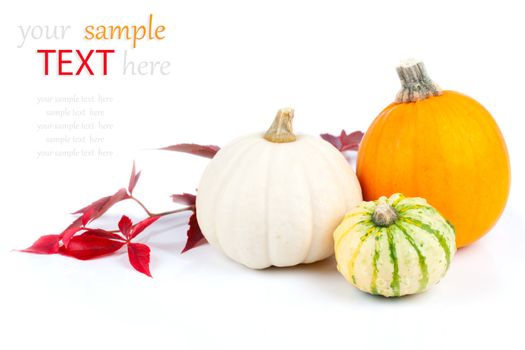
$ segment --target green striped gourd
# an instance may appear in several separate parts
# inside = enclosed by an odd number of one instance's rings
[[[408,198],[400,194],[394,194],[390,198],[382,197],[376,201],[362,202],[346,215],[334,233],[335,254],[339,271],[349,282],[364,292],[391,297],[423,292],[438,282],[445,274],[456,251],[454,227],[422,198]]]

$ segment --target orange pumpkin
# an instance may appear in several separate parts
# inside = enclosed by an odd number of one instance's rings
[[[504,139],[495,121],[484,107],[472,98],[453,91],[443,91],[429,79],[422,62],[410,61],[397,68],[402,85],[395,102],[386,107],[373,122],[362,140],[357,159],[357,175],[361,184],[364,199],[368,201],[400,192],[409,197],[422,197],[439,210],[456,228],[456,243],[459,248],[470,244],[488,232],[498,219],[506,205],[510,184],[510,164]]]

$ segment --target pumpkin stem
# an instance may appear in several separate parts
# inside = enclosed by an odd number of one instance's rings
[[[372,220],[377,226],[386,227],[391,225],[398,219],[398,215],[394,208],[386,202],[386,197],[382,197],[377,201],[379,202],[376,207],[372,215]]]
[[[279,143],[283,143],[292,142],[296,140],[295,134],[293,133],[292,122],[294,114],[294,110],[291,108],[283,108],[278,111],[276,116],[272,124],[264,136],[265,139],[271,142]]]
[[[400,103],[404,103],[420,101],[432,96],[437,96],[442,94],[441,88],[431,80],[427,73],[423,62],[412,59],[403,61],[396,69],[401,82],[402,88],[397,94],[396,98],[396,102]]]

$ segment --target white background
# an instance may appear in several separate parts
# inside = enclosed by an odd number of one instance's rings
[[[0,14],[2,30],[0,116],[1,167],[0,294],[0,349],[110,349],[114,348],[197,349],[216,347],[227,349],[309,348],[358,349],[525,348],[523,337],[525,245],[524,225],[523,106],[525,67],[523,10],[519,1],[264,1],[92,1],[88,2],[20,1],[5,4]],[[295,130],[310,134],[366,129],[380,110],[392,101],[400,85],[394,69],[399,60],[411,57],[423,59],[432,78],[444,88],[463,92],[482,102],[493,114],[507,140],[513,173],[512,189],[507,207],[495,229],[475,244],[458,252],[445,280],[425,294],[392,300],[366,295],[353,288],[337,273],[333,259],[307,266],[252,271],[230,261],[206,244],[180,256],[185,237],[185,215],[163,219],[140,238],[152,247],[152,280],[132,270],[124,253],[85,262],[58,256],[38,256],[11,251],[30,245],[39,235],[60,232],[71,220],[72,211],[127,184],[133,158],[144,173],[135,193],[155,212],[173,208],[169,194],[194,190],[207,161],[186,155],[146,150],[176,143],[191,142],[222,145],[243,134],[268,128],[278,107],[295,107]],[[114,155],[106,158],[64,157],[37,159],[37,152],[46,147],[43,134],[35,129],[44,112],[36,97],[71,95],[111,95],[115,101],[106,108],[107,118],[116,128],[106,135],[105,145]],[[76,77],[42,76],[42,60],[36,49],[72,49],[109,48],[117,49],[107,77],[84,75]],[[153,12],[155,22],[167,26],[165,41],[139,43],[135,50],[129,42],[87,42],[82,39],[84,26],[91,24],[142,25]],[[122,75],[122,54],[125,49],[136,60],[171,61],[170,75],[136,76]],[[72,25],[64,40],[30,40],[20,49],[20,25]],[[141,212],[130,203],[117,206],[105,224],[112,225],[122,212],[139,219]]]

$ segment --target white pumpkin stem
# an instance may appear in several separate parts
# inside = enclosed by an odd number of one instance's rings
[[[397,94],[396,98],[396,102],[401,103],[415,102],[433,96],[437,96],[442,94],[441,88],[431,80],[427,73],[423,62],[411,59],[403,61],[396,69],[401,82],[402,88]]]
[[[386,197],[382,197],[377,201],[379,202],[376,207],[372,215],[372,220],[377,226],[386,227],[390,226],[397,220],[398,216],[397,212],[395,211],[393,207],[386,202]]]
[[[264,136],[265,139],[271,142],[280,143],[284,143],[296,141],[296,137],[293,131],[292,123],[294,115],[294,110],[291,108],[283,108],[278,111],[276,116],[272,124]]]

